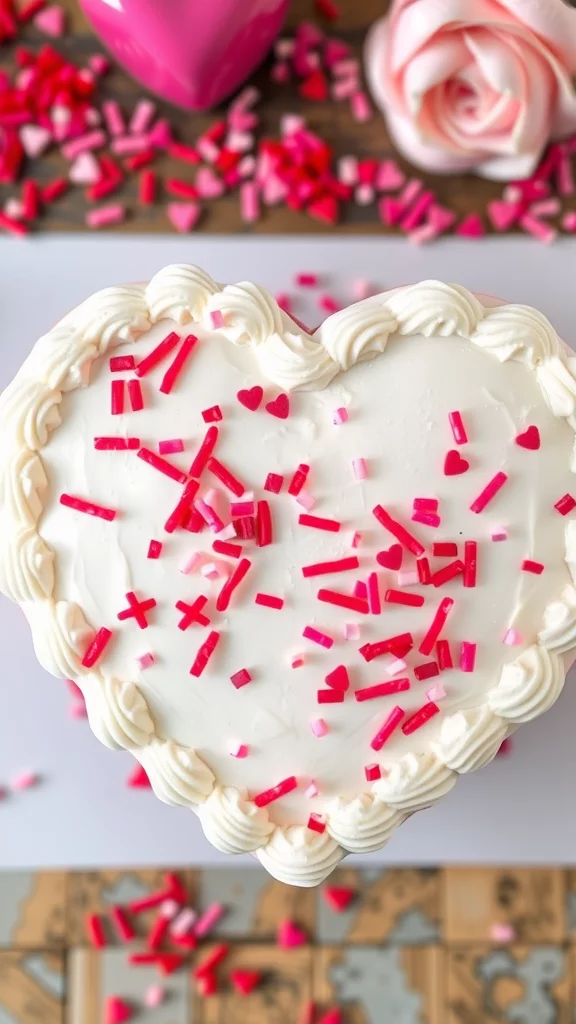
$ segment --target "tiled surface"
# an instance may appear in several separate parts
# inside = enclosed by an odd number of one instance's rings
[[[145,937],[157,912],[151,912],[136,919],[139,938],[129,948],[120,944],[106,916],[114,904],[126,904],[159,888],[163,869],[77,873],[0,873],[0,1024],[104,1024],[106,999],[118,995],[133,1009],[135,1021],[144,1024],[304,1024],[306,1007],[315,1002],[315,1024],[327,1017],[331,1024],[450,1024],[576,1024],[576,871],[560,869],[462,868],[340,870],[330,884],[352,887],[357,896],[344,914],[331,911],[321,890],[299,890],[280,885],[257,868],[177,872],[189,894],[190,904],[201,909],[218,900],[229,910],[211,937],[174,974],[162,979],[153,966],[130,966],[128,953],[145,950]],[[219,942],[230,946],[218,972],[218,992],[206,999],[199,994],[192,970]],[[286,950],[276,946],[277,925],[289,918],[309,936],[309,944]],[[102,914],[109,944],[102,951],[92,950],[85,931],[86,913]],[[250,996],[239,996],[231,986],[230,973],[237,969],[260,971],[262,981]],[[165,988],[165,1002],[155,1010],[145,1007],[145,992],[158,982]],[[509,927],[509,944],[494,942],[494,925]]]

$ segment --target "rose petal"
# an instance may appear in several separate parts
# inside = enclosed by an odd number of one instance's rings
[[[463,40],[451,33],[439,36],[418,54],[414,58],[406,67],[403,78],[403,93],[408,111],[414,115],[420,108],[423,96],[428,90],[455,75],[467,65],[469,55]]]
[[[551,46],[565,66],[567,72],[576,73],[576,10],[565,3],[542,3],[542,0],[500,0],[500,4],[518,22],[525,25]]]

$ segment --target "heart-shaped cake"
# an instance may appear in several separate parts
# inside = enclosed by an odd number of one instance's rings
[[[402,820],[448,793],[460,775],[489,763],[510,731],[549,709],[562,690],[576,640],[576,509],[573,453],[576,405],[575,359],[544,316],[529,307],[481,299],[461,287],[430,281],[375,296],[331,316],[312,336],[294,322],[265,290],[247,283],[222,287],[195,266],[170,266],[146,285],[109,288],[89,298],[42,338],[1,399],[0,587],[25,609],[39,661],[54,675],[73,679],[83,689],[92,730],[107,747],[130,750],[143,765],[160,800],[196,810],[209,841],[228,853],[253,852],[272,876],[305,887],[325,879],[347,852],[372,852],[382,847]]]

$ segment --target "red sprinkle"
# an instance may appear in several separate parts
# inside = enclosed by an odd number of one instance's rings
[[[476,644],[474,643],[463,641],[461,645],[460,664],[461,671],[470,673],[474,671],[476,654]]]
[[[373,510],[374,516],[398,541],[401,544],[418,557],[424,554],[424,548],[421,543],[408,532],[402,525],[392,518],[386,510],[381,505],[377,505]]]
[[[371,614],[376,615],[381,614],[382,608],[380,595],[378,575],[376,572],[371,572],[368,577],[367,588],[367,594],[370,612]]]
[[[413,638],[411,633],[404,633],[373,643],[368,643],[359,649],[359,652],[367,663],[387,653],[394,653],[397,657],[401,657],[410,650],[413,644]]]
[[[416,607],[421,607],[425,601],[424,595],[412,594],[406,591],[401,591],[390,589],[385,592],[385,602]]]
[[[290,482],[288,489],[288,493],[293,496],[299,495],[305,484],[310,470],[310,466],[306,464],[299,464],[299,465]]]
[[[269,473],[264,484],[264,490],[277,494],[281,491],[284,481],[284,477],[275,473]]]
[[[230,502],[230,514],[232,518],[247,516],[253,516],[255,513],[255,504],[254,500],[246,500],[248,501]]]
[[[449,642],[444,639],[437,641],[436,646],[437,663],[441,671],[451,669],[453,668],[453,660]]]
[[[170,394],[175,386],[176,382],[197,342],[198,338],[192,335],[185,337],[179,350],[175,358],[165,374],[159,389],[162,394]]]
[[[119,356],[111,357],[109,363],[111,372],[122,372],[134,370],[136,365],[134,355],[125,355],[123,356]]]
[[[204,410],[203,410],[201,414],[203,419],[205,423],[216,422],[223,420],[223,415],[221,409],[219,405],[216,405]]]
[[[142,378],[150,372],[162,361],[167,357],[180,341],[179,335],[175,332],[170,332],[135,368],[136,377]]]
[[[414,511],[419,511],[436,513],[438,510],[439,503],[437,499],[432,499],[421,497],[416,497],[413,502],[413,507]]]
[[[225,944],[219,944],[195,967],[193,973],[196,978],[200,978],[204,975],[212,973],[215,969],[225,958],[229,952],[229,946]]]
[[[544,570],[544,564],[528,559],[524,559],[520,568],[524,571],[538,575],[542,574]]]
[[[576,500],[568,493],[555,503],[554,507],[561,515],[565,516],[576,507]]]
[[[106,437],[94,437],[94,448],[101,451],[108,450],[138,450],[140,447],[140,439],[134,438]]]
[[[400,692],[406,691],[410,689],[410,682],[408,678],[402,678],[384,682],[356,690],[354,696],[356,701],[362,702],[383,696],[388,696]]]
[[[402,726],[402,732],[406,735],[410,735],[422,727],[441,710],[435,702],[428,702],[409,718]]]
[[[140,380],[136,379],[132,379],[127,382],[128,394],[132,411],[135,412],[141,411],[144,407],[144,402],[142,388]]]
[[[423,557],[416,560],[416,566],[420,584],[423,585],[429,585],[432,581],[432,576],[428,559],[429,558]]]
[[[206,596],[201,595],[190,605],[182,601],[176,602],[176,608],[183,613],[183,617],[178,624],[178,628],[182,631],[186,630],[193,624],[198,624],[202,626],[206,626],[210,624],[210,619],[203,614],[202,610],[205,606],[208,600]]]
[[[176,529],[182,526],[196,496],[199,487],[199,483],[196,479],[192,479],[187,482],[181,497],[173,511],[164,524],[164,528],[167,533],[174,533]]]
[[[247,669],[242,669],[231,675],[230,680],[236,689],[239,689],[246,685],[252,681],[252,677],[250,673]]]
[[[264,547],[270,545],[273,541],[273,535],[271,514],[269,505],[266,500],[261,500],[257,502],[256,523],[256,541],[258,547]]]
[[[334,690],[347,691],[350,685],[350,681],[347,668],[343,665],[339,665],[325,677],[325,683]]]
[[[318,600],[362,614],[368,614],[370,609],[367,601],[355,596],[348,595],[326,589],[319,589],[317,596]]]
[[[345,694],[343,690],[329,689],[321,689],[317,691],[317,700],[318,704],[325,704],[342,703],[345,698]]]
[[[310,830],[321,834],[325,832],[326,828],[326,824],[318,814],[311,813],[307,822],[307,826]]]
[[[109,508],[92,503],[80,498],[63,493],[60,497],[60,504],[64,506],[85,514],[108,521],[113,521],[117,515],[117,511]]]
[[[260,793],[254,797],[254,802],[256,806],[260,808],[264,807],[286,795],[296,789],[298,784],[296,777],[290,776],[275,786],[269,789]]]
[[[257,592],[255,599],[255,603],[259,605],[275,609],[282,609],[284,605],[284,599],[275,596],[260,592]]]
[[[477,572],[477,543],[474,541],[465,541],[465,553],[464,570],[463,585],[467,588],[473,588],[476,586]]]
[[[437,542],[433,544],[432,553],[434,557],[458,557],[458,545],[454,542]]]
[[[239,585],[246,575],[250,568],[252,563],[247,558],[242,558],[235,567],[230,577],[226,580],[221,589],[216,601],[216,609],[221,612],[228,609],[232,594]]]
[[[420,653],[426,656],[430,655],[446,622],[448,615],[454,604],[454,599],[446,597],[440,603],[429,628],[418,649]]]
[[[102,921],[99,915],[95,914],[88,914],[86,918],[86,927],[90,941],[94,948],[101,949],[108,945],[105,935]]]
[[[205,669],[219,642],[221,635],[218,631],[211,631],[207,638],[198,650],[196,657],[190,670],[190,674],[195,677],[200,677]]]
[[[111,415],[121,415],[124,411],[124,406],[125,384],[124,380],[113,380],[111,383]]]
[[[245,492],[244,486],[219,460],[210,455],[206,463],[206,468],[215,476],[237,497],[241,497]]]
[[[375,763],[371,763],[365,767],[365,774],[366,780],[370,782],[378,780],[381,776],[381,769],[379,765]]]
[[[504,472],[499,471],[491,480],[480,494],[473,502],[469,509],[475,513],[480,513],[489,504],[506,482],[508,478]]]
[[[86,668],[92,668],[102,655],[112,636],[112,631],[105,627],[101,627],[97,632],[93,640],[87,649],[82,660],[82,666]]]
[[[315,516],[304,513],[300,515],[298,520],[299,524],[324,531],[338,533],[341,527],[341,523],[337,521],[330,519]]]
[[[444,585],[465,571],[465,565],[461,560],[457,559],[436,572],[432,577],[431,582],[437,588]]]
[[[152,467],[176,482],[183,484],[187,483],[188,479],[187,474],[159,455],[147,448],[141,448],[138,452],[138,457]]]
[[[450,413],[449,414],[449,420],[455,442],[460,445],[467,443],[468,439],[460,411],[455,411]]]
[[[128,592],[126,595],[129,607],[121,611],[117,616],[120,622],[131,618],[135,619],[140,629],[144,629],[148,628],[147,613],[155,608],[157,603],[155,599],[151,598],[142,602],[138,601],[134,592]]]
[[[351,556],[340,559],[326,562],[318,563],[302,567],[302,573],[305,578],[351,570],[359,568],[359,559],[355,556]]]
[[[211,425],[208,429],[192,464],[189,471],[191,477],[199,478],[206,467],[207,463],[210,458],[218,440],[219,432],[218,427]]]
[[[120,938],[126,942],[130,942],[136,937],[136,933],[124,910],[121,906],[113,906],[110,911],[110,914]]]
[[[163,546],[162,542],[155,540],[151,540],[149,546],[147,555],[148,559],[158,559],[161,555]]]
[[[422,681],[437,676],[439,673],[439,667],[435,661],[431,661],[415,667],[413,671],[415,676],[418,681]]]
[[[372,740],[370,744],[373,750],[378,751],[381,749],[386,741],[394,731],[404,716],[404,710],[397,705],[392,710],[381,727]]]
[[[303,631],[303,637],[310,640],[327,649],[329,649],[333,646],[334,640],[332,638],[311,626],[306,626]]]
[[[240,539],[247,540],[253,539],[256,534],[256,521],[254,517],[248,516],[235,519],[233,524],[236,532],[236,536]]]
[[[242,553],[242,546],[228,542],[219,540],[215,540],[212,544],[212,549],[219,554],[237,559],[241,557]]]

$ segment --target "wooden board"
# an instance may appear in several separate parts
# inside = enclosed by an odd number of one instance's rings
[[[311,103],[300,98],[295,84],[281,86],[271,82],[269,59],[251,79],[265,97],[258,110],[262,117],[261,135],[278,137],[280,118],[286,112],[303,113],[309,126],[333,146],[337,155],[353,154],[361,158],[374,157],[381,159],[396,156],[388,138],[383,118],[377,111],[369,123],[359,125],[352,117],[347,103]],[[198,226],[199,231],[218,233],[320,233],[336,230],[341,233],[394,233],[381,225],[375,204],[367,206],[347,205],[342,214],[342,221],[335,229],[283,206],[267,209],[256,225],[248,226],[241,220],[237,191],[209,202]],[[483,213],[489,200],[501,197],[503,185],[484,181],[471,175],[434,176],[423,175],[426,185],[434,190],[439,200],[461,217],[473,212]],[[137,175],[131,175],[111,200],[126,203],[128,214],[126,221],[112,230],[128,232],[164,232],[173,230],[164,209],[167,196],[161,194],[155,206],[143,207],[137,204]],[[334,32],[351,46],[360,59],[367,29],[385,10],[387,0],[338,0],[341,17]],[[91,31],[75,0],[60,0],[68,14],[69,34],[54,44],[75,62],[84,63],[89,55],[103,50]],[[80,188],[75,188],[51,207],[48,213],[37,222],[37,230],[60,231],[85,230],[85,215],[89,207]],[[190,144],[223,112],[214,111],[209,114],[190,114],[158,101],[159,115],[168,117],[179,139]],[[128,113],[143,94],[142,89],[120,70],[115,70],[104,79],[98,99],[115,98]],[[57,154],[31,162],[25,170],[42,183],[66,172],[66,166]],[[153,166],[162,180],[174,176],[192,181],[191,168],[160,156]],[[304,18],[314,19],[313,0],[293,0],[287,30]],[[34,26],[24,28],[22,41],[35,47],[46,40]],[[0,68],[12,68],[12,47],[0,47]],[[0,186],[0,203],[17,193],[16,187]],[[399,159],[408,177],[421,174]],[[576,198],[564,201],[564,209],[576,209]]]

